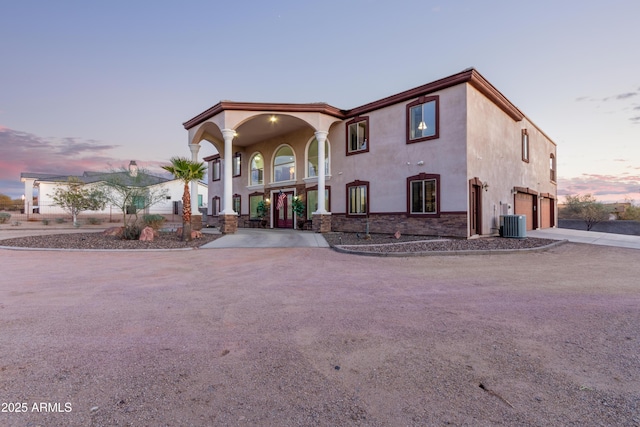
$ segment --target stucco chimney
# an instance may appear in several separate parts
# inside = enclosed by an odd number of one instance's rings
[[[129,165],[129,173],[132,177],[136,177],[138,173],[138,165],[137,167],[136,161],[132,160]]]

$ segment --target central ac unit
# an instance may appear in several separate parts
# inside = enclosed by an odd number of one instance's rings
[[[513,238],[526,238],[526,216],[522,215],[501,215],[500,218],[500,234],[502,237]]]

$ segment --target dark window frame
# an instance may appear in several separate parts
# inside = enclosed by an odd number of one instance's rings
[[[220,211],[221,198],[219,196],[216,196],[212,197],[212,216],[216,216],[219,215]]]
[[[529,136],[528,132],[526,128],[524,128],[521,132],[521,145],[522,157],[522,161],[528,163],[530,162],[530,149]]]
[[[240,152],[236,152],[233,157],[232,162],[232,177],[240,177],[242,174],[242,153]],[[237,171],[238,173],[236,175],[236,160],[237,162]]]
[[[369,120],[369,116],[363,116],[361,117],[357,117],[347,122],[345,131],[346,133],[345,142],[346,140],[345,148],[345,152],[347,156],[359,154],[369,152],[370,143]],[[365,148],[357,150],[350,150],[350,127],[357,124],[365,121]]]
[[[211,160],[211,178],[212,182],[221,180],[222,173],[221,168],[221,161],[220,157],[217,157]],[[216,174],[215,172],[217,168],[217,177],[216,179]]]
[[[318,191],[318,185],[317,185],[305,188],[305,204],[307,211],[307,219],[311,218],[314,211],[316,210],[312,210],[309,206],[309,202],[307,194],[311,191]],[[331,186],[325,186],[325,189],[328,194],[327,204],[326,208],[328,212],[331,212]]]
[[[408,217],[419,217],[423,218],[427,217],[432,218],[439,218],[441,214],[441,174],[433,174],[421,173],[419,174],[408,177],[406,181],[406,213]],[[436,184],[436,211],[433,213],[426,212],[422,213],[416,213],[412,212],[411,195],[411,183],[418,181],[425,181],[428,180],[435,180]]]
[[[367,217],[370,212],[370,182],[368,181],[355,180],[345,185],[346,189],[346,217],[351,218],[360,218]],[[365,213],[350,213],[350,188],[357,187],[363,187],[363,185],[366,189],[365,198]]]
[[[241,198],[242,200],[241,195],[236,193],[237,194],[233,194],[232,199],[232,207],[234,211],[235,212],[239,215],[241,215],[241,207],[242,205]],[[238,210],[236,211],[236,201],[237,199],[237,204]]]
[[[556,167],[556,158],[554,154],[550,152],[550,181],[554,183],[555,183],[557,179]]]
[[[254,197],[258,197],[262,200],[264,200],[264,193],[259,192],[255,192],[248,195],[249,211],[249,218],[252,219],[261,219],[257,216],[256,212],[256,216],[252,216],[251,205],[251,199]]]
[[[406,143],[409,144],[432,140],[439,138],[440,125],[439,114],[439,95],[433,96],[421,96],[416,100],[406,105]],[[411,139],[411,108],[428,103],[430,102],[435,102],[435,115],[434,120],[436,129],[434,135],[418,138]]]

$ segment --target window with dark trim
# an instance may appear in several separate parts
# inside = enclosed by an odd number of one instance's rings
[[[311,220],[313,213],[318,210],[318,185],[312,187],[306,188],[306,203],[307,219]],[[330,186],[325,186],[325,210],[330,212],[330,205],[331,207],[330,198]]]
[[[550,156],[550,180],[553,182],[557,181],[556,180],[556,161],[555,157],[553,153],[551,153]]]
[[[212,198],[212,215],[216,216],[219,215],[220,209],[220,200],[221,200],[219,196],[215,196],[213,197]]]
[[[525,162],[529,162],[529,138],[528,134],[527,129],[522,129],[521,137],[522,151],[522,160]]]
[[[369,182],[356,180],[356,181],[346,184],[347,210],[346,217],[355,217],[366,216],[369,211]]]
[[[234,212],[236,212],[239,216],[241,213],[241,196],[238,194],[234,194],[232,200],[233,208]]]
[[[433,96],[429,97],[423,96],[411,103],[407,104],[406,110],[407,124],[407,144],[419,142],[439,138],[439,96]]]
[[[250,219],[259,219],[258,212],[257,213],[258,204],[262,201],[264,200],[264,195],[261,193],[253,193],[249,195],[249,215]]]
[[[346,139],[347,143],[346,148],[346,155],[356,154],[369,151],[369,117],[357,117],[346,123]]]
[[[217,181],[221,179],[221,164],[219,156],[211,161],[211,175],[212,181]]]
[[[237,151],[234,155],[233,160],[232,167],[233,165],[233,177],[236,177],[241,176],[241,153]]]
[[[421,173],[421,174],[413,176],[407,178],[407,214],[410,216],[440,216],[440,175],[436,174],[431,174]]]

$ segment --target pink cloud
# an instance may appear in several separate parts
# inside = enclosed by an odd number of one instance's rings
[[[568,178],[564,178],[560,177],[558,183],[558,195],[562,196],[580,194],[593,194],[598,200],[605,201],[622,201],[626,198],[636,199],[640,199],[640,175],[627,173],[618,175],[584,174],[578,177]]]

